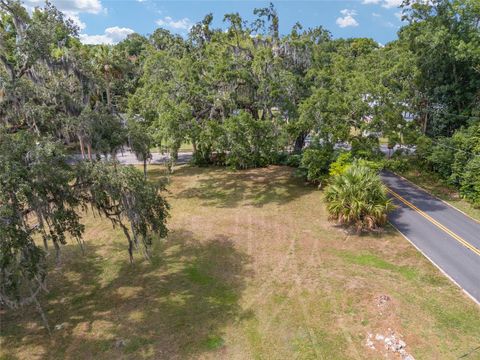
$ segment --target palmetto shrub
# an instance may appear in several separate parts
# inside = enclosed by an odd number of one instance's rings
[[[382,183],[376,171],[355,161],[344,173],[334,176],[331,183],[326,190],[326,196],[330,218],[341,224],[349,226],[354,226],[358,232],[365,230],[373,230],[385,224],[387,220],[387,213],[394,208],[393,204],[386,194],[386,188]]]

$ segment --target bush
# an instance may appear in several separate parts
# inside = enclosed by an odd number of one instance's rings
[[[380,170],[384,169],[385,165],[385,159],[373,160],[358,159],[357,161],[359,165],[367,167],[375,171],[375,172],[379,172]]]
[[[289,159],[289,154],[286,152],[277,152],[272,155],[272,161],[271,163],[275,165],[287,165],[288,157]]]
[[[452,173],[452,166],[454,162],[455,156],[455,151],[452,142],[451,138],[442,138],[437,141],[437,145],[434,145],[431,149],[431,153],[426,157],[433,171],[437,172],[443,180],[448,180]]]
[[[410,167],[410,162],[408,158],[406,157],[395,157],[397,158],[392,158],[384,162],[384,168],[385,168],[391,171],[401,173],[406,172]]]
[[[480,157],[477,156],[468,162],[465,168],[465,170],[461,184],[460,191],[462,195],[472,202],[475,207],[480,207]]]
[[[239,115],[233,116],[227,119],[224,125],[224,130],[223,139],[220,138],[221,150],[227,154],[226,163],[229,166],[238,169],[242,169],[266,166],[272,162],[276,149],[276,143],[274,133],[274,127],[271,121],[254,119],[251,114],[242,111]]]
[[[365,230],[373,230],[385,224],[387,220],[387,213],[393,209],[393,205],[391,201],[387,196],[386,189],[376,171],[355,161],[343,174],[336,175],[326,190],[326,199],[328,203],[328,209],[331,218],[342,224],[355,227],[358,232]]]
[[[351,142],[351,150],[353,157],[358,158],[362,158],[368,160],[376,160],[380,159],[384,157],[379,148],[379,141],[377,137],[373,136],[368,136],[366,137],[354,137]]]
[[[329,172],[330,176],[334,176],[343,174],[354,162],[358,163],[358,164],[369,168],[376,171],[381,171],[384,167],[384,159],[376,160],[367,160],[362,158],[356,159],[353,156],[351,152],[343,152],[338,155],[336,160],[330,165]]]
[[[432,140],[426,136],[422,135],[417,138],[415,145],[415,151],[414,155],[416,159],[418,164],[427,167],[429,167],[428,158],[432,150],[433,144]]]
[[[327,177],[330,165],[333,159],[333,149],[330,147],[323,147],[321,148],[311,148],[307,149],[303,152],[300,167],[305,170],[306,174],[307,180],[314,183],[320,183]]]
[[[281,152],[274,154],[272,158],[272,164],[279,165],[288,166],[298,168],[300,165],[302,157],[302,154],[291,154],[284,152]]]
[[[329,171],[330,176],[334,176],[338,175],[343,174],[346,170],[351,164],[353,160],[353,158],[351,152],[343,152],[338,155],[336,160],[332,163],[330,164]]]
[[[290,155],[289,155],[287,160],[286,165],[292,167],[300,167],[302,158],[302,155],[300,154],[292,154]]]

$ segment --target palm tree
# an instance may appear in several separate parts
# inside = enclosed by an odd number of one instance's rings
[[[101,76],[104,82],[106,95],[107,99],[107,106],[110,111],[112,110],[112,100],[111,89],[112,83],[115,78],[121,78],[123,74],[123,70],[121,62],[115,50],[112,46],[106,45],[100,45],[93,48],[94,54],[93,58],[93,62],[94,66],[98,72]]]
[[[363,230],[372,230],[385,224],[387,220],[387,213],[395,207],[387,196],[386,189],[375,170],[355,162],[343,173],[334,177],[332,183],[326,190],[326,197],[328,204],[328,210],[331,218],[341,224],[352,225],[360,232]]]

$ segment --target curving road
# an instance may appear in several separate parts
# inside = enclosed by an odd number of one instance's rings
[[[389,216],[390,223],[400,232],[421,252],[446,275],[460,287],[475,301],[480,305],[480,223],[439,199],[435,197],[404,179],[388,171],[383,171],[380,176],[389,189],[389,193],[397,207]]]

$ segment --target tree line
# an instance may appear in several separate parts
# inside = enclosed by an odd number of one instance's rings
[[[287,161],[282,154],[290,151],[300,153],[312,136],[318,148],[329,149],[340,143],[349,143],[355,156],[370,159],[378,158],[379,137],[386,142],[389,150],[400,144],[419,149],[409,159],[401,158],[389,166],[404,166],[406,161],[438,174],[446,181],[458,186],[462,194],[479,206],[479,182],[480,58],[479,4],[472,0],[436,0],[428,2],[406,1],[402,4],[402,17],[405,24],[398,32],[398,39],[383,46],[368,38],[334,39],[324,27],[306,28],[297,23],[288,34],[280,35],[279,18],[274,6],[254,10],[257,19],[249,23],[234,13],[223,16],[226,29],[212,28],[212,15],[208,15],[191,29],[186,38],[158,29],[149,37],[139,38],[136,34],[117,46],[128,49],[141,63],[136,89],[128,97],[127,112],[138,119],[153,143],[161,145],[175,157],[182,143],[192,142],[195,164],[219,164],[237,168],[246,168]]]

